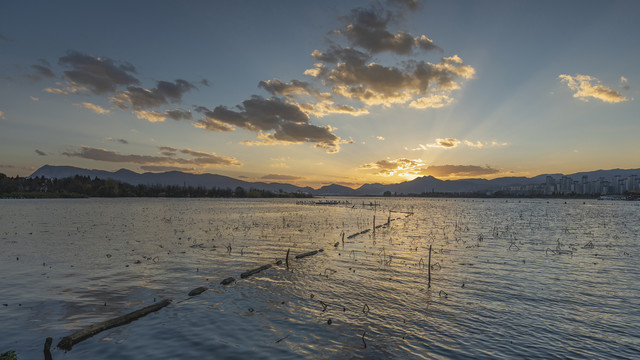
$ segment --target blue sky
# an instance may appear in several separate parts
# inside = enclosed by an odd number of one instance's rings
[[[314,1],[165,2],[161,1],[111,2],[13,2],[0,4],[0,173],[25,176],[45,164],[112,170],[127,168],[138,172],[173,170],[216,173],[249,180],[280,181],[316,186],[332,183],[354,186],[369,182],[391,183],[429,174],[444,179],[471,177],[530,176],[547,173],[640,167],[637,135],[640,131],[635,81],[639,78],[640,50],[640,3],[633,1],[420,1]]]

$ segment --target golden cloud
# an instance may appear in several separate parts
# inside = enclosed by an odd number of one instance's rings
[[[591,97],[607,103],[617,103],[629,100],[623,96],[619,92],[607,87],[601,85],[599,80],[597,78],[586,75],[577,74],[574,76],[563,74],[558,76],[561,81],[567,84],[570,89],[574,91],[573,97],[583,101],[588,102]]]

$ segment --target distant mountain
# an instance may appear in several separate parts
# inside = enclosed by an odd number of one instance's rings
[[[386,192],[401,194],[418,194],[426,192],[461,192],[495,191],[507,186],[516,186],[545,183],[547,175],[559,179],[564,174],[543,174],[531,178],[521,177],[506,177],[489,180],[483,179],[441,180],[431,176],[423,176],[410,181],[388,185],[376,183],[363,185],[357,189],[335,184],[324,186],[316,190],[310,187],[299,187],[294,185],[281,183],[249,182],[215,174],[195,174],[173,171],[158,173],[146,173],[140,174],[129,170],[123,169],[113,172],[98,170],[92,170],[68,166],[58,166],[44,165],[33,173],[30,177],[60,178],[71,177],[76,175],[111,179],[135,185],[141,184],[148,185],[166,185],[188,186],[209,188],[234,189],[239,186],[247,190],[251,189],[268,190],[274,192],[303,192],[321,196],[341,196],[382,195]],[[633,175],[640,177],[640,169],[614,169],[575,173],[568,175],[574,180],[580,181],[583,176],[587,175],[590,181],[603,178],[609,181],[617,175],[623,178]]]
[[[146,185],[160,185],[165,186],[169,185],[224,189],[229,188],[234,189],[239,186],[247,190],[251,189],[268,190],[274,192],[310,192],[314,190],[309,187],[300,187],[288,184],[278,183],[250,182],[240,180],[225,176],[213,174],[195,174],[176,171],[172,171],[160,173],[146,173],[140,174],[129,170],[123,169],[113,172],[98,170],[91,170],[69,166],[58,166],[44,165],[33,173],[30,177],[60,178],[71,177],[78,175],[82,176],[97,177],[103,179],[111,179],[135,185],[143,184]]]
[[[356,190],[345,186],[333,184],[331,185],[324,186],[318,189],[313,191],[313,195],[326,196],[353,196],[357,195]]]

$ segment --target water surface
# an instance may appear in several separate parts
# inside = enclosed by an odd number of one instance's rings
[[[127,313],[167,297],[174,300],[170,306],[125,326],[108,330],[80,343],[68,352],[53,350],[53,359],[226,358],[504,358],[634,358],[640,357],[640,272],[638,244],[640,237],[640,203],[575,200],[353,199],[338,198],[352,203],[333,206],[302,204],[293,199],[89,199],[67,200],[0,200],[0,352],[15,349],[20,358],[40,358],[45,337],[52,336],[56,345],[61,338],[91,324]],[[291,254],[289,270],[284,263],[241,281],[240,272],[284,259],[288,248]],[[293,255],[324,248],[324,253],[293,260]],[[191,299],[186,293],[201,285],[211,289]],[[239,280],[228,286],[218,284],[230,275]],[[429,246],[432,250],[430,288],[428,284]],[[370,228],[367,233],[347,238]]]

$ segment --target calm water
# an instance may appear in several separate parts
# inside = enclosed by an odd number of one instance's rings
[[[540,200],[364,199],[381,203],[378,207],[363,206],[363,199],[350,199],[352,205],[330,206],[296,204],[296,200],[149,199],[84,199],[80,200],[0,200],[0,353],[13,348],[21,359],[41,358],[45,337],[54,337],[54,346],[63,337],[93,323],[112,318],[168,297],[175,301],[167,307],[127,325],[108,330],[74,346],[70,352],[53,350],[53,359],[228,358],[426,358],[640,358],[640,202]],[[283,258],[291,248],[290,270],[282,264],[241,281],[239,273]],[[324,253],[296,260],[293,255],[322,248]],[[190,299],[186,294],[200,285],[212,289]],[[347,236],[375,226],[394,220],[388,225],[352,238]],[[431,287],[427,286],[429,246],[432,246]],[[226,287],[218,283],[231,275],[239,281]]]

